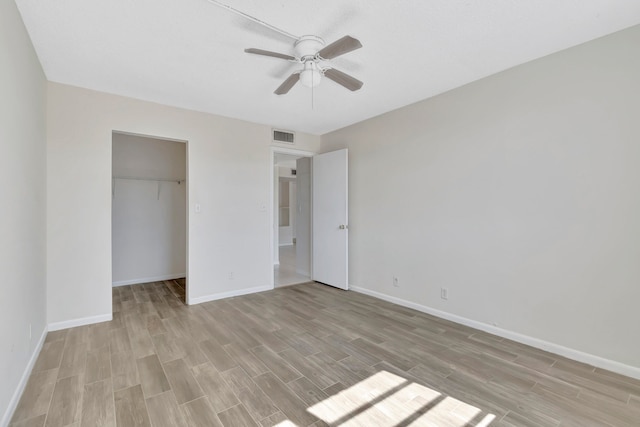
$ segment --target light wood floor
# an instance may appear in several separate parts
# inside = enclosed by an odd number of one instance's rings
[[[114,321],[49,333],[13,420],[13,426],[310,426],[486,426],[640,426],[640,382],[368,297],[315,284],[306,284],[188,307],[180,301],[180,287],[172,282],[114,288]]]

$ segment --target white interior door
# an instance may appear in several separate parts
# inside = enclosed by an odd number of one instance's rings
[[[340,150],[314,156],[313,160],[312,175],[313,189],[312,193],[313,219],[313,273],[313,280],[339,288],[347,290],[348,286],[348,155],[347,148]]]

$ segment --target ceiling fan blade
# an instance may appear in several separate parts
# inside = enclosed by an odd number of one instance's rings
[[[274,57],[291,61],[296,61],[296,58],[292,56],[275,52],[260,49],[252,48],[248,48],[244,50],[247,54],[248,53],[266,56]]]
[[[331,68],[324,71],[324,76],[343,86],[351,91],[357,91],[363,86],[363,82],[345,73],[335,69]]]
[[[321,58],[329,60],[352,51],[363,47],[360,41],[352,37],[347,35],[323,48],[317,53]]]
[[[275,94],[280,95],[287,94],[294,85],[299,81],[300,75],[299,73],[294,73],[288,77],[274,92]]]

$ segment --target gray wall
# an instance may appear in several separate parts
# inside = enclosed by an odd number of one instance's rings
[[[0,404],[0,425],[6,424],[17,401],[21,380],[28,372],[29,364],[46,329],[46,274],[45,243],[46,209],[45,205],[46,189],[45,176],[46,170],[45,97],[46,83],[44,75],[14,2],[2,0],[0,4],[0,103],[0,270],[2,274],[2,296],[0,300]]]
[[[272,288],[273,266],[270,250],[272,215],[266,207],[270,198],[271,127],[265,126],[50,82],[47,93],[47,259],[48,319],[52,329],[109,319],[111,315],[112,270],[111,253],[111,161],[112,131],[117,131],[187,141],[188,183],[188,280],[187,298],[192,304]],[[298,133],[296,148],[312,151],[319,149],[320,137]],[[201,205],[201,212],[195,212],[195,204]]]
[[[348,146],[350,153],[350,284],[371,293],[400,300],[515,337],[543,345],[554,344],[554,350],[577,356],[586,355],[591,362],[604,358],[607,366],[638,376],[640,372],[640,341],[636,339],[640,316],[640,94],[640,27],[633,28],[511,69],[427,100],[323,136],[323,152]],[[449,289],[449,300],[440,299],[441,286]],[[392,277],[398,276],[401,286],[393,288]]]

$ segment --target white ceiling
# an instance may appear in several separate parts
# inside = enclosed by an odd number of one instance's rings
[[[313,107],[311,90],[298,84],[287,95],[277,96],[272,93],[298,66],[282,60],[243,53],[244,48],[252,47],[292,54],[293,47],[290,39],[203,0],[16,0],[48,79],[52,81],[265,124],[283,129],[322,134],[432,96],[528,61],[640,23],[640,0],[326,0],[222,0],[227,4],[296,35],[312,34],[320,36],[329,43],[347,34],[359,39],[364,47],[334,60],[333,66],[365,82],[364,88],[353,93],[326,79],[313,92]]]

